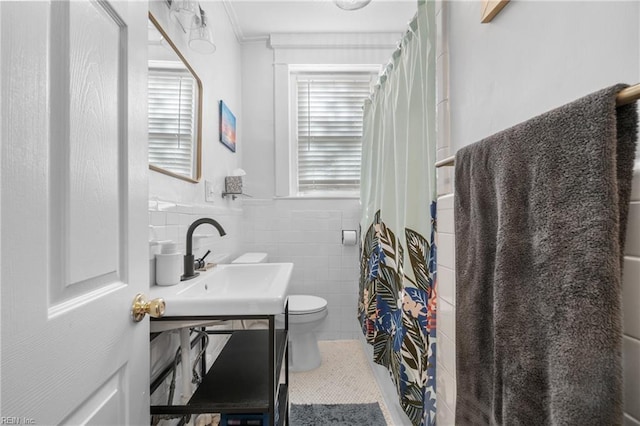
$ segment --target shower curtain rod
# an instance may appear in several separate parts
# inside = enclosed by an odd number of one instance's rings
[[[628,87],[624,89],[619,92],[616,98],[616,105],[620,106],[629,104],[639,100],[640,98],[640,84],[636,84],[636,85]],[[455,163],[455,158],[456,157],[452,156],[436,162],[435,165],[436,168],[447,166],[453,166]]]

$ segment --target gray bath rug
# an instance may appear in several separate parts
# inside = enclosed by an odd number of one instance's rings
[[[310,405],[302,404],[291,404],[290,409],[290,424],[293,426],[323,426],[327,425],[344,426],[387,426],[378,403],[368,403],[366,404],[314,404]]]

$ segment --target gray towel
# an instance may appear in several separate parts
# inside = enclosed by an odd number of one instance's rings
[[[621,313],[621,267],[636,140],[637,118],[635,105],[615,108],[615,94],[626,86],[618,85],[590,95],[459,150],[455,159],[456,295],[457,394],[456,425],[544,425],[601,426],[622,424]]]

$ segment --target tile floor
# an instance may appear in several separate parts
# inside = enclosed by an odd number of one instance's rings
[[[306,372],[290,373],[290,402],[294,404],[306,404],[365,403],[378,402],[388,425],[392,424],[390,415],[384,401],[383,397],[361,345],[359,340],[338,340],[336,341],[320,341],[319,346],[322,357],[322,363],[319,368]]]
[[[361,344],[359,340],[338,340],[334,341],[319,341],[319,346],[323,362],[319,368],[306,372],[290,373],[290,385],[289,396],[291,404],[345,404],[378,402],[387,424],[392,426],[391,416]],[[195,426],[217,426],[219,422],[219,415],[200,415],[195,422]],[[369,426],[367,425],[351,425],[355,426]]]

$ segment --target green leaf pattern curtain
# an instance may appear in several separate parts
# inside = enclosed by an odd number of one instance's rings
[[[362,216],[360,225],[361,231],[360,293],[358,317],[367,340],[374,348],[374,361],[388,368],[398,393],[400,403],[414,425],[434,425],[436,405],[435,394],[436,315],[435,248],[435,107],[435,9],[433,1],[418,3],[418,13],[383,74],[371,99],[365,102],[361,183]]]

